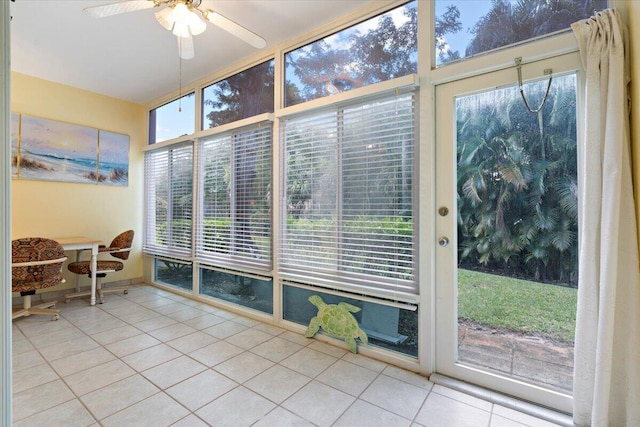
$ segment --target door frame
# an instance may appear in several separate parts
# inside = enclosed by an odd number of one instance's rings
[[[457,362],[458,327],[457,304],[457,235],[456,173],[455,105],[454,101],[456,96],[478,93],[502,87],[517,85],[516,69],[511,67],[437,84],[434,88],[435,114],[435,182],[435,195],[436,211],[443,206],[450,212],[444,216],[435,211],[435,238],[433,243],[435,254],[435,372],[447,376],[565,412],[571,413],[573,404],[571,395],[468,365]],[[575,52],[522,64],[523,81],[545,79],[544,70],[551,68],[554,75],[577,73],[578,89],[581,81],[580,71],[582,67],[579,53]],[[577,113],[578,135],[581,130],[581,115]],[[447,238],[449,242],[445,247],[439,244],[440,238]],[[576,91],[578,110],[580,105],[580,90]]]

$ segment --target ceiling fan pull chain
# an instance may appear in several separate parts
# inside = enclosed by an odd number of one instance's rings
[[[179,95],[178,99],[179,101],[179,105],[178,112],[182,112],[181,106],[181,102],[182,94],[181,96],[182,82],[182,58],[179,54]],[[182,38],[178,37],[178,42],[181,46],[182,42]]]

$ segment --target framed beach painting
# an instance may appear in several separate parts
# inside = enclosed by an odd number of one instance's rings
[[[18,177],[22,178],[43,180],[88,183],[95,183],[97,171],[97,151],[98,129],[78,125],[30,116],[21,115],[21,124]]]
[[[10,122],[10,129],[11,151],[11,177],[17,177],[17,173],[18,169],[17,166],[18,162],[19,144],[20,120],[20,115],[12,112]]]
[[[129,135],[100,130],[98,140],[98,180],[101,184],[126,186],[128,183],[128,165],[129,139]]]
[[[128,170],[129,136],[85,126],[25,115],[12,113],[11,118],[12,172],[13,178],[124,186],[128,186]]]

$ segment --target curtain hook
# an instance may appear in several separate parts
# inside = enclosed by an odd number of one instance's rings
[[[526,108],[531,113],[536,114],[542,109],[546,102],[549,94],[552,80],[552,69],[544,69],[544,75],[548,75],[549,77],[545,94],[540,104],[537,109],[532,109],[529,104],[524,93],[523,87],[522,76],[521,67],[522,69],[522,57],[518,57],[514,59],[517,69],[517,71],[519,90],[522,98]]]

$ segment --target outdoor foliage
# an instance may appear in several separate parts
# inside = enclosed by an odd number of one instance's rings
[[[459,256],[461,266],[474,269],[483,268],[509,275],[518,275],[532,280],[577,285],[577,173],[575,76],[570,76],[555,79],[546,103],[540,112],[533,114],[527,111],[515,87],[465,97],[457,99],[458,216]],[[536,106],[544,95],[546,81],[525,86],[528,95]]]

